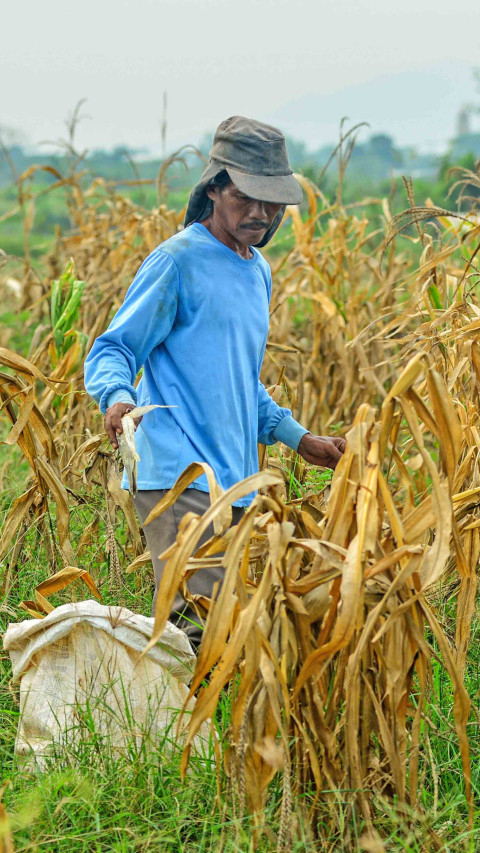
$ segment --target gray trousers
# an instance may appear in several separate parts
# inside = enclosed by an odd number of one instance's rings
[[[155,593],[153,607],[153,613],[165,562],[157,556],[167,549],[176,539],[180,522],[186,512],[193,512],[201,516],[210,506],[210,494],[189,487],[180,495],[175,504],[143,528],[153,563],[155,583]],[[177,593],[169,619],[187,633],[193,645],[198,646],[201,640],[203,625],[199,615],[187,605],[181,595]],[[189,579],[189,589],[191,593],[211,597],[214,584],[223,580],[224,568],[216,566],[199,570]],[[142,526],[146,518],[155,505],[164,497],[168,490],[139,490],[134,499],[135,507]],[[240,507],[232,507],[232,525],[237,525],[245,510]],[[213,535],[213,525],[211,525],[200,539],[198,547]]]

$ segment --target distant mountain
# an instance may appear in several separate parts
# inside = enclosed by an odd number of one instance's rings
[[[305,141],[311,149],[337,140],[340,121],[343,116],[348,116],[350,125],[364,120],[371,125],[363,135],[385,133],[393,137],[398,146],[413,145],[423,150],[444,151],[447,143],[455,134],[455,123],[458,112],[464,103],[477,103],[480,107],[480,94],[477,90],[473,76],[473,67],[449,60],[419,70],[379,76],[365,83],[351,86],[330,94],[311,93],[289,102],[271,114],[270,121],[279,125],[288,136]]]

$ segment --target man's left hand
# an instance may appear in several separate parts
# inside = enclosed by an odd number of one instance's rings
[[[302,438],[299,444],[297,452],[308,462],[315,465],[333,469],[335,468],[346,448],[346,439],[339,437],[317,436],[307,432]]]

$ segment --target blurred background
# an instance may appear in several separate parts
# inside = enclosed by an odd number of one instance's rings
[[[448,171],[453,165],[472,169],[480,153],[480,6],[476,0],[464,0],[460,9],[448,0],[407,0],[403,3],[339,0],[334,4],[320,0],[273,0],[233,2],[229,0],[104,0],[69,4],[48,0],[42,4],[19,3],[9,6],[0,60],[0,72],[4,81],[0,119],[0,211],[2,234],[0,244],[7,253],[21,254],[21,237],[17,221],[8,214],[16,198],[15,179],[33,163],[53,164],[64,176],[69,156],[80,158],[85,181],[99,175],[109,181],[155,180],[163,160],[188,143],[206,157],[216,125],[230,114],[243,114],[277,125],[286,133],[292,166],[318,183],[328,197],[339,180],[335,158],[326,166],[338,140],[342,118],[344,134],[362,122],[349,138],[356,141],[343,187],[343,201],[394,193],[406,203],[400,176],[413,177],[419,204],[429,198],[438,205],[450,204]],[[61,195],[37,199],[33,237],[43,248],[53,225],[67,226],[67,213]],[[180,206],[203,165],[197,153],[185,151],[185,163],[175,163],[168,172],[169,202]],[[149,206],[156,204],[157,192],[154,183],[125,188],[135,202]],[[56,180],[53,174],[35,173],[37,189]]]

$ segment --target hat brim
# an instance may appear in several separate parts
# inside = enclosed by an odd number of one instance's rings
[[[254,175],[226,166],[226,171],[233,182],[241,192],[250,197],[261,201],[282,204],[300,204],[304,198],[300,185],[292,174],[277,176]]]

